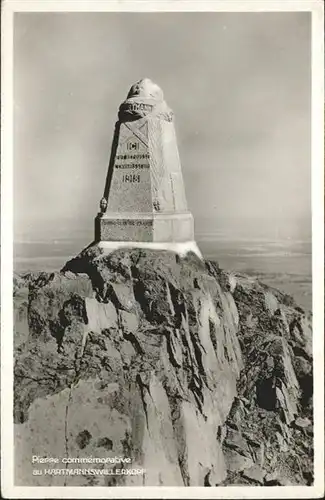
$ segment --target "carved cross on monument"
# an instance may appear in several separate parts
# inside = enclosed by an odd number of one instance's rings
[[[97,216],[95,222],[95,241],[170,242],[179,242],[194,241],[193,218],[187,207],[172,113],[164,100],[162,90],[149,79],[143,79],[132,86],[126,99],[119,108],[119,118],[116,124],[104,196],[100,204],[101,211]]]

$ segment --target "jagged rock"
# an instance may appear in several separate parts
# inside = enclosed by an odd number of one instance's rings
[[[136,308],[136,303],[134,295],[132,286],[122,283],[111,283],[112,291],[112,295],[114,295],[117,307],[126,311],[131,312]]]
[[[233,294],[239,315],[239,329],[238,334],[244,361],[244,366],[237,384],[238,398],[226,422],[226,428],[232,428],[242,433],[248,444],[255,464],[266,470],[288,467],[286,475],[281,484],[308,484],[298,463],[301,459],[309,469],[312,462],[309,457],[305,463],[307,449],[312,453],[313,445],[310,434],[304,435],[307,441],[303,442],[300,437],[292,434],[292,424],[299,414],[312,415],[310,400],[312,392],[312,366],[310,355],[311,337],[309,321],[311,317],[299,311],[293,301],[277,290],[265,286],[254,279],[238,274],[236,287]],[[247,484],[248,479],[242,478],[240,474],[233,472],[228,474],[225,484]],[[270,293],[276,298],[277,308],[270,306],[270,295],[266,300],[265,293]],[[238,419],[239,403],[242,399],[245,410]],[[297,362],[297,353],[305,362]],[[226,452],[226,440],[222,447]],[[297,341],[297,330],[301,333]]]
[[[286,442],[284,436],[278,432],[275,433],[275,434],[277,438],[280,450],[280,451],[285,452],[289,451],[288,450],[288,447]]]
[[[267,486],[286,486],[295,485],[297,484],[294,480],[289,477],[288,477],[280,470],[276,470],[274,471],[266,474],[264,480],[264,484]]]
[[[242,454],[247,456],[251,456],[250,455],[248,444],[241,432],[230,428],[228,428],[226,438],[224,442],[224,446],[238,451]]]
[[[300,428],[304,428],[303,429],[308,427],[311,426],[311,422],[308,418],[304,418],[298,417],[295,421],[294,423],[296,427]]]
[[[266,292],[265,295],[265,304],[267,309],[269,310],[270,314],[273,314],[277,309],[278,311],[278,302],[275,296],[270,292]]]
[[[260,467],[256,465],[252,467],[243,471],[243,477],[249,480],[250,480],[254,481],[260,484],[263,484],[265,473]]]
[[[243,455],[234,450],[228,449],[224,451],[227,468],[230,472],[234,471],[239,472],[245,469],[252,467],[254,464],[252,458]]]
[[[286,464],[286,473],[277,482],[309,484],[312,477],[312,431],[302,432],[294,422],[311,417],[312,367],[309,319],[283,294],[243,275],[223,272],[216,263],[201,261],[194,253],[183,257],[171,252],[127,248],[107,254],[97,246],[90,246],[57,273],[36,273],[15,278],[15,377],[16,477],[20,485],[145,485],[190,486],[261,483],[260,470],[281,470]],[[32,476],[30,455],[87,457],[91,456],[103,457],[116,455],[132,457],[132,465],[147,472],[134,476]],[[298,469],[296,456],[306,464],[304,476]]]
[[[279,480],[279,476],[277,471],[272,471],[274,472],[268,473],[266,474],[264,478],[264,482],[266,485],[279,484],[280,484]]]

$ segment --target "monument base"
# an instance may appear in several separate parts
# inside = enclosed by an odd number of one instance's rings
[[[110,215],[106,213],[98,215],[95,220],[95,240],[98,242],[108,242],[112,241],[117,242],[143,242],[172,243],[189,242],[194,241],[194,223],[192,214],[188,212],[183,213],[161,214],[129,214],[123,213]]]
[[[123,248],[138,248],[152,250],[165,250],[176,253],[183,257],[188,253],[191,252],[195,253],[199,258],[203,260],[202,255],[195,241],[181,242],[177,243],[169,242],[139,242],[131,241],[133,242],[123,241],[100,241],[94,244],[101,248],[104,252],[108,254],[116,250]]]

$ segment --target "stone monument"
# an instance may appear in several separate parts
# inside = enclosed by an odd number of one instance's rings
[[[166,104],[162,90],[148,78],[138,81],[131,88],[126,99],[120,106],[113,141],[104,195],[100,202],[100,211],[95,220],[95,241],[100,243],[111,242],[166,243],[181,243],[194,242],[194,226],[192,214],[188,211],[173,119],[173,113]]]

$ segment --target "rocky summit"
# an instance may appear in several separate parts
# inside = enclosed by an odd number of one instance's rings
[[[204,262],[191,252],[184,257],[173,252],[125,248],[108,253],[93,244],[68,262],[60,272],[16,275],[14,286],[15,316],[15,382],[14,405],[15,431],[15,485],[70,486],[138,486],[311,485],[313,481],[312,347],[311,316],[296,305],[292,298],[249,277],[221,270],[216,262]],[[77,469],[87,468],[113,470],[122,465],[116,463],[117,458],[124,460],[123,467],[130,470],[130,474],[110,475],[72,473]],[[54,473],[55,469],[65,469],[66,473]]]

